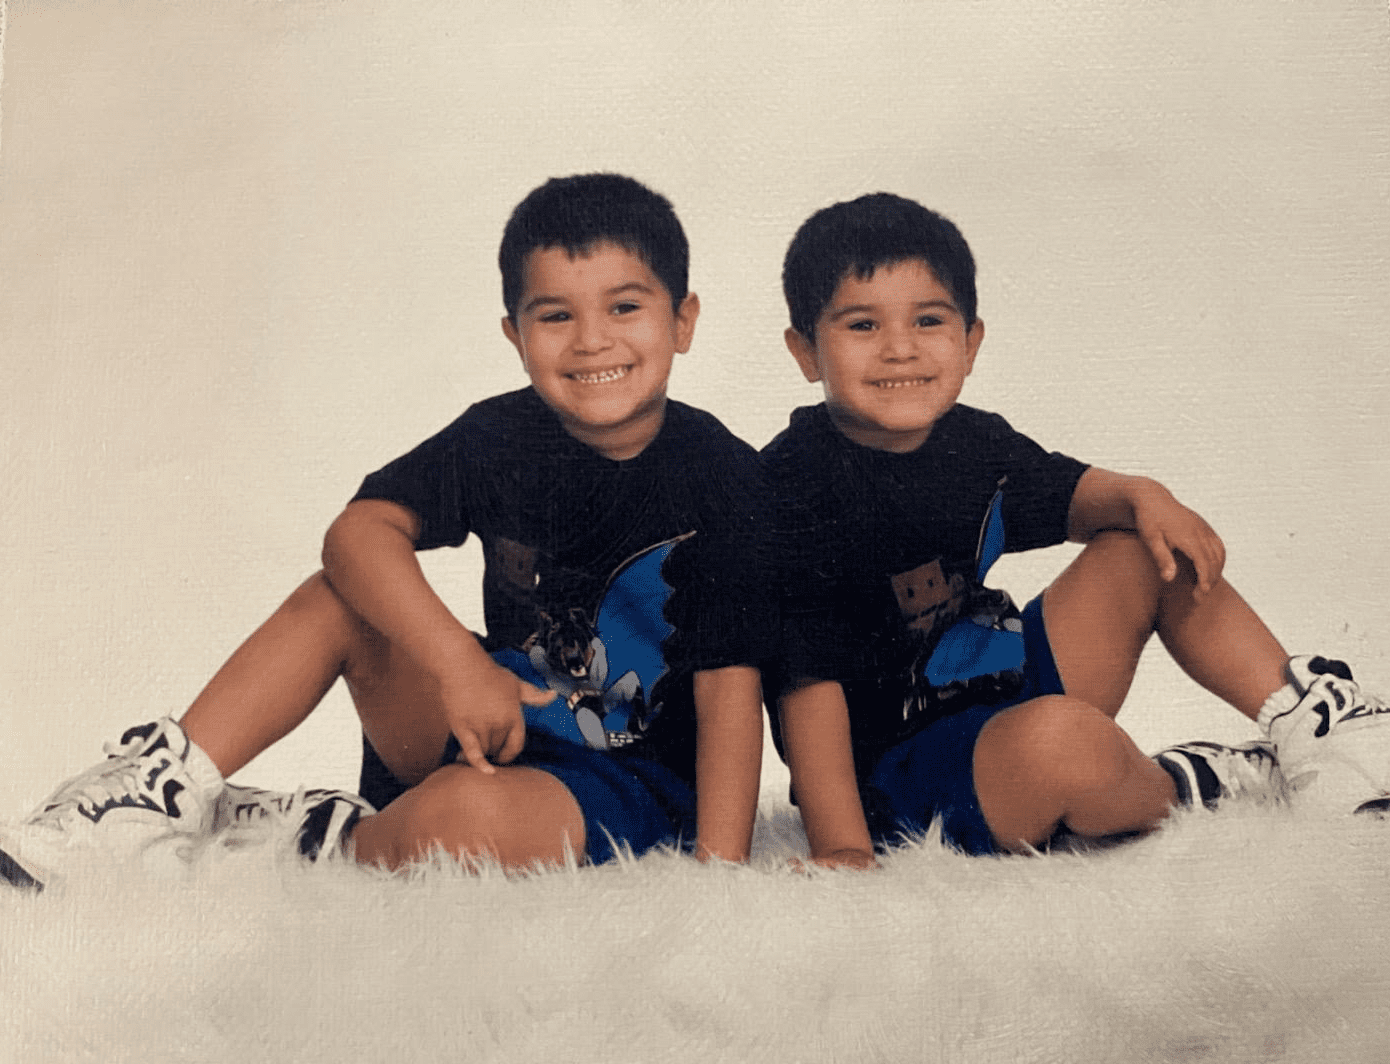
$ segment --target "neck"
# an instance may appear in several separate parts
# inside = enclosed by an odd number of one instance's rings
[[[569,421],[562,418],[562,426],[574,438],[612,461],[627,461],[639,455],[658,435],[664,422],[666,398],[663,394],[657,401],[617,424],[597,426]]]
[[[869,449],[901,454],[911,453],[921,447],[930,435],[935,423],[925,428],[909,431],[897,432],[866,424],[827,403],[826,409],[832,423],[841,434],[854,443]]]

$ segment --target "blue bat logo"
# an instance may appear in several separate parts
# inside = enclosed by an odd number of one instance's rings
[[[983,676],[1021,669],[1026,657],[1022,632],[995,627],[989,618],[978,619],[967,617],[959,620],[942,634],[923,671],[928,683],[937,688]],[[1005,540],[1002,513],[1003,488],[993,495],[981,533],[976,556],[976,584],[982,584],[987,573],[1004,552]]]
[[[663,616],[672,591],[660,572],[673,547],[695,533],[688,533],[647,548],[621,564],[610,578],[592,622],[584,609],[572,608],[559,618],[542,613],[540,629],[519,650],[507,649],[493,653],[493,658],[531,684],[556,691],[557,699],[544,707],[523,707],[528,727],[601,750],[625,745],[640,737],[660,709],[651,702],[655,686],[668,669],[661,648],[674,629]]]

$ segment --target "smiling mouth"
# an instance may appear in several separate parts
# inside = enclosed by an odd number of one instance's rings
[[[593,372],[578,372],[567,374],[568,378],[582,384],[603,384],[613,382],[621,379],[629,373],[632,367],[626,365]]]
[[[894,389],[921,386],[930,383],[931,378],[916,377],[918,378],[881,380],[870,382],[876,387],[882,389]]]

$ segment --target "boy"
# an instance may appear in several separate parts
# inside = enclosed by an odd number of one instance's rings
[[[878,193],[820,210],[801,227],[787,251],[782,282],[792,318],[785,342],[809,382],[823,382],[824,404],[795,411],[790,424],[762,453],[780,508],[773,545],[784,571],[784,657],[768,691],[779,750],[787,761],[815,861],[829,865],[870,866],[875,848],[941,819],[944,839],[968,853],[1025,852],[1064,832],[1095,838],[1148,831],[1175,805],[1241,793],[1277,799],[1285,787],[1270,742],[1231,748],[1194,742],[1147,759],[1114,722],[1145,643],[1154,631],[1189,676],[1251,718],[1272,726],[1288,771],[1291,757],[1305,785],[1331,762],[1317,751],[1337,744],[1384,706],[1364,699],[1341,664],[1290,657],[1221,575],[1225,548],[1208,524],[1153,480],[1112,473],[1042,449],[995,415],[956,404],[984,337],[977,317],[973,257],[954,224],[910,200]],[[1066,540],[1088,544],[1081,555],[1020,615],[1005,594],[983,587],[984,574],[1001,551],[1045,547]],[[1385,790],[1358,778],[1350,783],[1358,800]],[[1333,787],[1337,772],[1323,771],[1329,801],[1351,800]],[[1333,714],[1335,737],[1316,734]]]
[[[177,724],[166,719],[128,733],[108,761],[63,786],[26,824],[0,834],[1,869],[13,883],[42,884],[68,845],[128,832],[138,841],[274,817],[291,819],[303,854],[335,853],[350,839],[357,860],[395,868],[437,849],[518,867],[563,861],[571,851],[599,863],[624,844],[638,854],[658,844],[693,844],[698,856],[742,860],[749,852],[761,757],[761,689],[756,665],[769,651],[774,609],[761,587],[758,456],[709,415],[666,398],[672,359],[691,345],[700,302],[687,288],[688,246],[669,202],[629,177],[590,173],[551,181],[530,193],[510,217],[501,242],[505,335],[521,357],[531,387],[476,404],[442,432],[370,476],[325,536],[323,570],[304,583],[228,661]],[[298,725],[340,676],[347,682],[364,732],[363,798],[323,790],[284,796],[222,784],[227,776]],[[475,636],[454,618],[423,577],[414,552],[463,542],[471,532],[483,541],[486,636]]]

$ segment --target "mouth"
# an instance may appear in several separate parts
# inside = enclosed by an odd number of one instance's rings
[[[588,372],[577,372],[566,374],[567,378],[582,384],[594,385],[610,383],[621,379],[629,373],[632,367],[628,364],[607,369]]]
[[[910,378],[877,380],[869,382],[875,387],[886,390],[924,386],[930,383],[933,378],[919,377]]]

